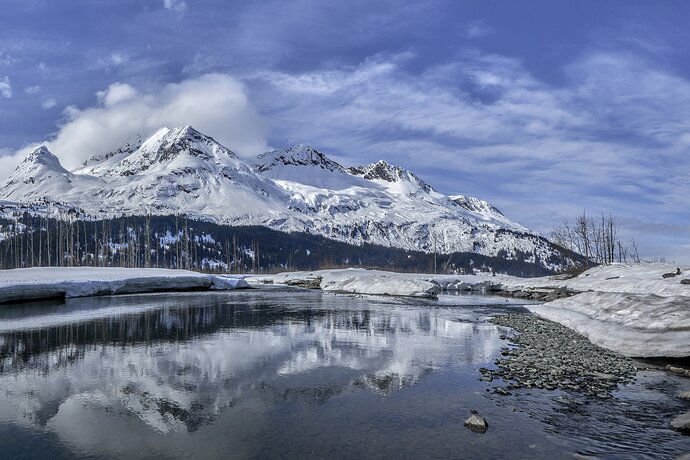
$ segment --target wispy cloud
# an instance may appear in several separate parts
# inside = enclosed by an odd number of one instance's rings
[[[3,52],[0,51],[0,67],[8,67],[12,65],[16,60],[14,57],[7,53]]]
[[[175,12],[179,14],[184,14],[187,9],[187,3],[183,0],[163,0],[163,6],[167,9]]]
[[[263,104],[271,106],[272,124],[282,138],[293,140],[312,139],[354,163],[380,157],[432,174],[445,192],[467,192],[488,197],[515,210],[519,220],[545,229],[559,219],[584,208],[652,219],[690,212],[684,201],[690,190],[690,158],[686,155],[690,146],[690,81],[633,55],[596,51],[584,53],[567,67],[569,79],[557,88],[535,77],[516,59],[472,51],[451,63],[428,67],[424,72],[412,74],[405,70],[412,55],[379,56],[354,67],[303,73],[266,73],[256,80],[257,94],[267,91]],[[554,216],[549,222],[535,222],[530,217],[536,207]]]
[[[486,36],[492,33],[494,31],[482,21],[478,20],[479,21],[474,21],[466,25],[465,30],[466,36],[469,38],[478,38]]]
[[[6,76],[2,79],[0,79],[0,96],[1,96],[5,98],[11,98],[13,93],[12,92],[12,88],[9,77],[7,76]]]
[[[98,60],[98,67],[105,67],[103,68],[116,67],[121,66],[129,62],[129,56],[119,50],[118,52],[114,52]]]
[[[51,98],[44,100],[41,105],[41,107],[45,110],[51,109],[57,105],[57,103],[56,99],[52,98]]]
[[[36,94],[41,90],[41,87],[37,85],[33,85],[35,86],[29,86],[24,89],[24,92],[31,95]]]
[[[13,151],[27,139],[39,139],[74,122],[80,135],[90,135],[87,121],[99,127],[93,133],[107,132],[105,145],[115,141],[120,127],[126,135],[132,130],[128,117],[146,129],[157,123],[200,124],[213,135],[228,132],[223,139],[232,149],[247,142],[256,145],[312,142],[352,164],[385,158],[411,168],[444,191],[472,193],[492,200],[520,222],[544,231],[553,223],[586,207],[592,213],[603,210],[653,223],[657,221],[680,224],[690,221],[690,210],[684,200],[690,190],[690,67],[687,63],[690,9],[638,2],[628,8],[602,8],[595,2],[562,2],[552,8],[527,8],[519,2],[506,2],[499,10],[483,2],[454,2],[449,0],[325,2],[321,0],[209,2],[159,0],[137,9],[129,2],[89,2],[80,8],[92,28],[42,27],[69,19],[72,12],[55,2],[44,2],[34,21],[2,20],[25,17],[26,2],[9,2],[1,16],[0,82],[15,90],[13,99],[0,98],[3,113],[0,138]],[[222,89],[220,93],[244,98],[261,129],[251,132],[252,143],[228,125],[240,122],[215,106],[213,96],[189,96],[199,104],[210,104],[224,123],[210,124],[201,106],[190,107],[191,121],[184,120],[185,110],[171,110],[171,117],[163,117],[165,86],[172,82],[203,83],[202,76],[210,72],[224,73],[243,90]],[[626,231],[644,233],[661,241],[662,227],[629,224]],[[61,103],[48,112],[36,108],[49,96]],[[101,147],[69,144],[80,155]],[[61,112],[56,108],[79,101],[81,108]],[[99,91],[93,103],[84,105],[85,98]],[[33,98],[29,95],[39,84],[42,89]]]

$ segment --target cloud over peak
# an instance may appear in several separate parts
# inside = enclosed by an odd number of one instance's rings
[[[106,152],[116,148],[137,134],[147,136],[163,126],[181,126],[191,124],[201,131],[214,136],[217,140],[240,154],[254,155],[267,150],[265,123],[249,102],[244,84],[231,76],[220,74],[206,74],[197,78],[166,85],[154,92],[141,92],[129,84],[116,82],[97,94],[97,102],[94,106],[83,108],[71,106],[64,110],[65,118],[55,136],[46,143],[49,149],[58,156],[65,167],[74,168],[93,155]],[[3,158],[4,164],[20,162],[30,146],[17,152],[15,156]]]

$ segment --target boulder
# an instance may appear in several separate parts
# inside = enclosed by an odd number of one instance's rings
[[[683,432],[690,433],[690,412],[686,412],[686,413],[679,416],[675,418],[671,421],[671,426],[675,429]]]
[[[686,285],[690,285],[690,278],[685,278],[687,279],[682,279],[680,282],[680,284]]]
[[[488,428],[488,424],[486,420],[482,417],[476,414],[472,414],[464,423],[464,426],[475,432],[484,433]]]
[[[684,368],[670,365],[667,365],[666,368],[667,371],[675,374],[682,375],[687,375],[688,371]]]

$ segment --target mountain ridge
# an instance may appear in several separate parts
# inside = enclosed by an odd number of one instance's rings
[[[366,243],[426,252],[473,252],[492,257],[502,254],[507,258],[528,254],[525,261],[550,260],[561,250],[541,236],[510,220],[491,204],[478,198],[461,195],[444,195],[407,169],[382,161],[346,168],[313,147],[303,144],[262,153],[252,162],[240,159],[234,152],[188,125],[174,128],[162,128],[145,140],[131,142],[111,152],[91,158],[75,171],[67,171],[48,150],[38,152],[48,160],[41,163],[28,157],[10,176],[0,190],[0,199],[22,203],[36,201],[61,202],[82,209],[93,217],[181,213],[197,219],[228,225],[258,225],[285,232],[303,232],[357,245]],[[547,268],[554,270],[562,268],[570,263],[567,257]]]

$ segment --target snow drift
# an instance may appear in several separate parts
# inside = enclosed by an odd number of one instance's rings
[[[72,267],[51,267],[49,268],[36,268],[0,270],[0,303],[35,300],[50,298],[78,297],[183,290],[234,289],[249,286],[243,279],[204,274],[183,270],[155,269]]]

